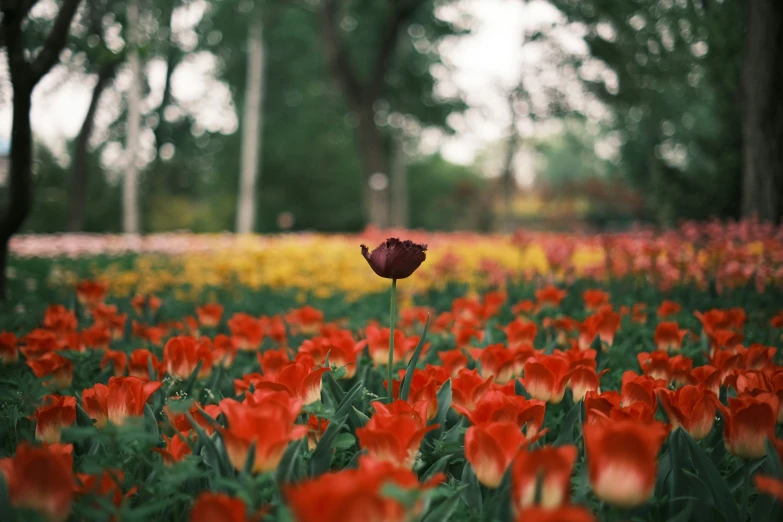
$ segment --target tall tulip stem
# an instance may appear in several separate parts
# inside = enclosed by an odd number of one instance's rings
[[[390,306],[390,331],[389,342],[388,365],[388,401],[391,405],[393,401],[393,362],[394,348],[395,326],[395,315],[396,293],[396,279],[392,279]]]

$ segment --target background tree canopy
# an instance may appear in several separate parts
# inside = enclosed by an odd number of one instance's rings
[[[780,192],[773,146],[751,151],[748,146],[775,142],[779,95],[756,93],[756,109],[745,98],[749,81],[774,86],[775,77],[758,72],[773,68],[776,45],[766,44],[748,60],[754,34],[772,35],[783,15],[774,2],[761,0],[755,11],[739,0],[508,0],[506,4],[526,5],[520,29],[524,50],[547,44],[559,46],[564,33],[584,44],[586,51],[543,54],[535,68],[520,69],[519,86],[513,86],[511,137],[491,144],[473,165],[455,165],[423,144],[425,132],[448,136],[460,120],[462,133],[473,119],[457,117],[475,110],[450,79],[451,63],[444,57],[452,44],[478,27],[470,17],[470,0],[139,0],[138,49],[143,64],[140,202],[143,232],[186,228],[203,232],[235,229],[248,82],[249,31],[254,20],[262,22],[264,70],[254,230],[261,232],[288,230],[357,231],[368,224],[369,180],[374,172],[387,173],[390,186],[383,188],[386,216],[394,214],[404,193],[405,225],[431,229],[498,229],[498,202],[509,189],[492,178],[486,159],[506,164],[503,177],[529,170],[527,190],[546,202],[581,191],[593,199],[592,225],[603,226],[607,220],[644,219],[666,224],[680,218],[739,217],[756,209],[774,219],[778,203],[753,203],[753,196]],[[122,183],[128,108],[128,2],[101,0],[79,3],[59,65],[53,69],[51,82],[83,82],[94,99],[77,135],[61,150],[51,150],[36,141],[32,168],[35,198],[23,232],[57,232],[69,229],[96,232],[121,232]],[[20,40],[31,56],[45,45],[59,12],[72,2],[32,2]],[[11,24],[25,2],[4,2],[4,23]],[[514,162],[520,144],[538,157],[528,167]],[[613,190],[614,183],[634,204],[611,206]],[[0,181],[0,193],[6,206],[13,198],[11,183]],[[13,103],[13,93],[4,73],[2,104]],[[759,171],[748,158],[761,158],[767,176],[742,174]],[[556,13],[537,26],[533,19],[546,7]],[[535,83],[549,74],[560,91]],[[759,127],[766,139],[749,139],[748,129]],[[3,38],[2,53],[7,66],[11,39]],[[600,107],[598,119],[586,107],[589,103]]]

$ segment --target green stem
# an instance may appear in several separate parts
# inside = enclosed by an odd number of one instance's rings
[[[744,521],[748,519],[748,504],[751,479],[751,462],[749,461],[744,463],[743,476],[743,482],[741,495],[741,503],[740,520]]]
[[[395,326],[395,315],[396,293],[396,279],[392,279],[390,307],[390,334],[388,360],[388,401],[390,405],[393,401],[393,362],[394,348]]]

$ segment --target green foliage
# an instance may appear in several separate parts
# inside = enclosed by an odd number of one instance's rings
[[[571,21],[584,25],[590,57],[605,63],[616,76],[616,81],[586,81],[590,89],[614,112],[614,129],[622,139],[620,169],[648,194],[661,220],[679,217],[695,219],[713,216],[737,216],[739,212],[739,192],[741,168],[740,81],[745,6],[740,1],[706,2],[691,0],[673,1],[551,0]]]

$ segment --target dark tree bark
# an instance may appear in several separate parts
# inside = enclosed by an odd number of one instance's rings
[[[97,81],[92,93],[91,101],[74,145],[74,157],[72,169],[71,186],[69,197],[69,213],[68,230],[72,232],[80,232],[84,230],[86,196],[88,181],[88,170],[87,165],[89,140],[94,128],[96,112],[101,96],[114,77],[121,61],[117,59],[102,65],[99,70]]]
[[[7,208],[0,216],[0,289],[0,300],[7,297],[7,282],[6,273],[8,246],[11,236],[20,229],[32,206],[33,194],[31,165],[33,144],[30,117],[31,96],[35,86],[59,60],[59,54],[65,46],[70,26],[81,0],[63,0],[50,32],[37,56],[30,61],[26,58],[22,24],[36,0],[3,0],[1,29],[3,34],[2,44],[6,47],[13,94],[13,117],[10,153],[9,190],[10,197]]]
[[[783,95],[783,4],[780,0],[748,0],[746,45],[743,66],[743,83],[744,108],[743,121],[743,215],[747,217],[757,215],[760,219],[779,222],[783,214]]]
[[[164,142],[164,136],[166,129],[166,123],[164,117],[165,108],[171,103],[172,96],[171,89],[171,82],[173,73],[179,63],[181,56],[178,49],[172,40],[172,28],[173,14],[177,4],[173,0],[170,4],[170,8],[166,14],[166,18],[168,21],[168,39],[162,44],[165,46],[166,64],[166,70],[163,93],[161,102],[157,109],[158,123],[153,132],[155,141],[156,154],[151,172],[152,177],[155,178],[160,166],[160,149]]]
[[[363,208],[366,221],[380,228],[388,227],[389,220],[389,188],[374,190],[369,187],[369,180],[373,174],[381,173],[389,176],[390,162],[389,151],[385,144],[383,136],[374,121],[374,104],[382,95],[384,80],[398,43],[400,34],[407,26],[416,10],[423,2],[419,0],[400,1],[394,3],[395,7],[382,33],[382,38],[372,70],[372,76],[368,80],[360,81],[350,62],[347,52],[339,34],[340,0],[326,0],[321,12],[322,38],[330,73],[343,94],[350,110],[357,114],[359,121],[356,131],[357,150],[361,161],[363,177]]]

